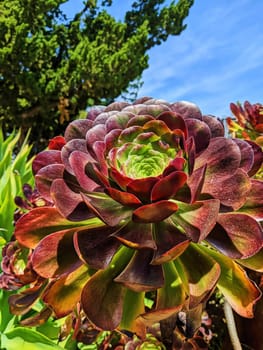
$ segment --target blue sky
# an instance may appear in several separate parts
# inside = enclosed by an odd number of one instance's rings
[[[143,72],[143,85],[139,92],[139,97],[148,95],[157,98],[162,98],[170,102],[182,100],[187,100],[198,104],[204,114],[213,114],[223,118],[230,115],[229,106],[230,102],[250,100],[251,103],[263,102],[263,0],[196,0],[190,11],[190,15],[184,20],[188,27],[178,36],[170,37],[164,44],[149,50],[149,68]],[[113,0],[112,12],[116,18],[121,19],[131,1]],[[66,7],[68,11],[81,4],[81,0],[70,0]]]

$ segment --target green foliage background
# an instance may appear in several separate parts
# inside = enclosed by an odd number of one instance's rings
[[[30,140],[34,142],[34,149],[38,150],[44,147],[48,139],[64,130],[65,125],[89,105],[108,103],[125,91],[135,93],[140,81],[141,74],[148,66],[148,50],[166,40],[169,35],[178,35],[187,26],[183,23],[194,0],[180,0],[166,5],[164,0],[134,1],[131,8],[126,14],[123,22],[117,20],[109,14],[109,7],[113,1],[102,1],[88,0],[84,1],[83,8],[79,13],[73,13],[70,19],[62,12],[61,6],[66,0],[2,0],[0,4],[0,116],[5,134],[11,131],[14,126],[22,128],[22,135],[25,135],[28,128],[32,128]]]

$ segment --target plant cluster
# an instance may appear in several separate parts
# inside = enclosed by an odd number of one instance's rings
[[[120,332],[130,332],[144,339],[149,330],[158,322],[163,338],[167,332],[178,348],[205,348],[198,329],[201,320],[202,306],[217,288],[232,307],[242,317],[252,318],[254,306],[261,296],[260,288],[246,275],[245,267],[262,273],[262,180],[254,178],[262,164],[263,152],[255,142],[226,137],[222,122],[213,116],[203,115],[197,106],[188,102],[169,102],[143,97],[131,104],[125,102],[92,109],[86,119],[76,120],[69,124],[64,135],[53,139],[48,149],[38,154],[33,161],[33,170],[38,194],[44,201],[44,206],[31,205],[28,212],[18,219],[14,232],[15,240],[4,250],[6,269],[1,277],[27,287],[9,298],[11,312],[22,316],[24,325],[36,326],[47,321],[51,315],[73,328],[75,337],[85,338],[85,329]],[[24,268],[16,269],[22,260]],[[37,313],[31,312],[37,306]]]

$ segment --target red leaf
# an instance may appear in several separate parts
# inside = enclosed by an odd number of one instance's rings
[[[32,165],[33,173],[35,174],[42,168],[48,165],[53,164],[62,164],[61,156],[61,152],[57,150],[47,150],[49,151],[44,151],[39,153],[34,159]]]
[[[165,219],[177,211],[178,207],[177,204],[168,200],[163,200],[158,202],[142,206],[135,210],[134,209],[133,216],[133,221],[143,223],[150,223],[159,222]]]
[[[153,257],[152,264],[162,264],[169,261],[173,260],[183,253],[190,243],[190,239],[189,239],[177,229],[177,228],[169,219],[162,222],[155,224],[154,228],[155,236],[155,240],[157,247]]]
[[[65,275],[61,277],[48,287],[43,296],[43,301],[52,308],[56,315],[56,317],[60,318],[65,316],[72,312],[80,301],[81,295],[83,288],[90,276],[87,266],[83,265],[77,269],[69,274]]]
[[[175,214],[177,215],[173,215],[172,219],[175,223],[180,225],[184,229],[186,236],[191,238],[194,242],[198,242],[204,240],[209,234],[214,227],[216,223],[219,211],[220,203],[218,200],[211,199],[213,200],[207,200],[195,202],[194,204],[189,204],[181,202],[178,202],[179,211]]]
[[[141,201],[146,201],[146,202],[150,200],[150,197],[153,186],[158,182],[158,178],[156,177],[148,177],[146,178],[136,179],[129,182],[127,186],[127,191],[132,193],[136,195]]]
[[[70,165],[76,177],[78,182],[83,189],[89,191],[93,191],[97,186],[98,188],[98,184],[88,177],[85,171],[85,167],[87,163],[94,161],[94,159],[87,153],[86,153],[79,151],[74,151],[70,154],[69,161]]]
[[[112,236],[116,237],[120,242],[121,242],[129,247],[136,249],[148,248],[155,249],[156,249],[156,246],[152,233],[153,228],[151,224],[135,223],[131,221],[128,224],[124,226]]]
[[[9,298],[10,311],[15,315],[23,315],[28,312],[36,301],[37,301],[41,294],[45,286],[43,283],[38,283],[32,287],[27,289],[20,293],[11,295]]]
[[[117,190],[109,187],[105,189],[105,193],[106,193],[116,201],[126,206],[135,207],[136,207],[141,204],[141,201],[134,195],[128,192],[125,192]]]
[[[74,270],[82,264],[74,248],[73,243],[73,236],[76,228],[67,230],[61,231],[50,234],[47,237],[43,238],[34,251],[32,257],[32,262],[33,268],[39,275],[43,277],[48,278],[60,275],[66,272],[68,273]]]
[[[63,216],[71,220],[81,221],[89,218],[93,217],[93,215],[85,204],[81,194],[76,192],[72,191],[63,179],[57,179],[53,181],[51,188],[51,194],[57,208]]]
[[[254,255],[262,248],[263,242],[263,233],[261,227],[257,221],[248,215],[244,214],[236,213],[228,213],[224,214],[219,214],[217,221],[219,225],[217,225],[207,239],[212,244],[220,251],[224,254],[232,258],[247,258]]]
[[[64,146],[66,142],[64,137],[60,136],[57,136],[53,138],[49,141],[48,148],[50,150],[61,150],[63,146]]]
[[[187,131],[184,119],[178,114],[174,112],[168,111],[164,111],[166,112],[162,112],[157,118],[157,120],[161,120],[172,130],[178,129],[182,130],[185,135],[186,138],[187,136]]]
[[[187,175],[183,172],[179,171],[176,171],[160,179],[153,187],[151,193],[151,201],[158,201],[164,199],[168,199],[174,196],[181,187],[183,186],[187,179]]]
[[[150,265],[153,255],[153,251],[150,249],[141,249],[136,252],[131,260],[124,270],[113,280],[116,282],[122,283],[125,286],[134,291],[138,292],[155,290],[159,288],[163,285],[164,281],[162,269],[161,265]]]
[[[178,259],[182,262],[186,274],[188,279],[190,295],[190,302],[189,307],[192,308],[203,302],[205,302],[210,295],[212,291],[213,291],[220,276],[220,267],[218,263],[205,252],[201,248],[203,247],[192,243]]]
[[[217,284],[218,287],[229,303],[236,312],[243,317],[253,318],[254,314],[254,308],[257,301],[261,296],[261,292],[257,286],[247,276],[246,272],[232,259],[224,255],[217,252],[206,247],[202,246],[202,250],[206,251],[207,254],[211,255],[214,260],[217,261],[221,268],[221,272],[219,280]]]
[[[114,200],[105,194],[99,193],[93,192],[95,193],[90,193],[82,194],[82,197],[86,204],[93,213],[109,226],[115,226],[119,224],[123,220],[131,217],[132,210],[130,208],[124,207],[119,203]]]
[[[85,312],[91,322],[97,327],[104,330],[113,330],[118,327],[120,323],[122,318],[122,314],[123,300],[125,293],[125,288],[120,284],[113,281],[110,274],[109,275],[107,270],[100,270],[91,277],[82,291],[81,300],[84,312]]]
[[[120,245],[120,242],[115,239],[110,235],[114,234],[117,228],[104,225],[103,227],[99,227],[88,229],[79,230],[75,234],[74,238],[74,242],[75,248],[80,258],[92,268],[98,269],[102,269],[107,267]]]
[[[83,226],[88,227],[96,227],[104,225],[99,219],[95,218],[86,221],[74,222],[68,220],[60,214],[56,208],[52,207],[41,207],[39,208],[35,208],[30,211],[22,216],[18,221],[15,228],[15,236],[19,243],[23,246],[34,249],[41,240],[45,237],[52,233],[65,230],[79,227]]]
[[[55,179],[61,178],[62,180],[65,168],[63,164],[51,164],[44,167],[39,170],[35,177],[36,186],[41,195],[42,196],[46,199],[50,201],[52,201],[52,199],[50,191],[52,183]]]

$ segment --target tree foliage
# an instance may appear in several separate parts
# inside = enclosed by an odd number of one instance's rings
[[[126,13],[123,21],[116,20],[110,13],[111,0],[84,0],[82,10],[67,17],[61,5],[68,0],[2,0],[0,4],[0,114],[5,132],[7,132],[15,126],[21,126],[23,130],[32,128],[31,138],[37,142],[36,146],[41,147],[41,142],[46,144],[46,140],[63,130],[66,123],[89,105],[108,103],[130,87],[148,66],[147,50],[162,43],[171,35],[178,35],[185,27],[184,21],[194,0],[180,0],[166,5],[164,0],[144,0],[134,1],[130,9]]]

